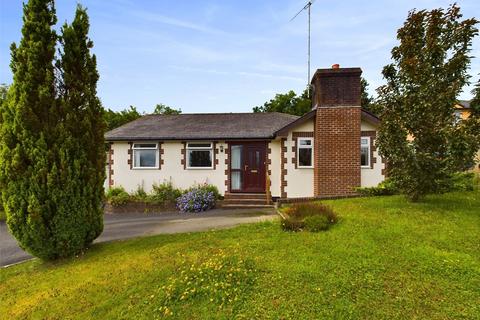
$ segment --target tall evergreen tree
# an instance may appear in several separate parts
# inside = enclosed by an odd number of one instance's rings
[[[379,101],[382,111],[380,115],[382,120],[378,140],[380,152],[386,158],[389,165],[389,174],[394,178],[401,189],[411,200],[418,200],[426,194],[444,191],[453,173],[472,161],[476,146],[475,134],[471,129],[470,122],[458,124],[454,121],[454,106],[462,89],[468,82],[468,73],[472,40],[478,33],[476,18],[461,20],[460,7],[453,5],[446,10],[438,9],[430,11],[411,11],[403,27],[399,29],[397,37],[401,43],[392,50],[393,63],[383,68],[383,75],[388,83],[379,88]]]
[[[53,218],[56,212],[56,205],[52,196],[62,190],[56,180],[56,138],[55,129],[58,117],[53,63],[57,36],[52,27],[56,22],[54,4],[53,0],[30,0],[24,7],[22,38],[18,47],[13,43],[11,47],[12,56],[11,65],[14,77],[11,93],[1,109],[0,146],[0,178],[4,208],[6,212],[8,227],[22,248],[35,255],[44,258],[54,257],[59,240],[52,235],[58,227]]]
[[[83,9],[79,8],[73,24],[63,28],[61,61],[57,62],[59,78],[55,78],[54,63],[56,46],[58,38],[52,27],[56,22],[54,0],[30,0],[24,7],[24,22],[21,41],[18,48],[13,43],[11,67],[14,74],[14,80],[6,102],[1,107],[0,146],[0,180],[8,227],[23,249],[43,259],[54,259],[78,253],[102,232],[101,198],[103,194],[104,165],[103,138],[104,126],[101,107],[96,95],[96,83],[98,79],[95,58],[88,53],[92,43],[87,39],[88,20]]]
[[[59,167],[62,171],[59,178],[63,187],[63,192],[56,195],[55,199],[57,204],[57,217],[64,225],[69,238],[69,247],[65,249],[64,255],[72,254],[90,244],[103,231],[103,217],[102,200],[104,192],[103,185],[105,178],[105,153],[104,142],[105,122],[103,118],[103,109],[97,96],[96,88],[99,77],[96,67],[96,57],[89,52],[94,43],[88,38],[89,26],[89,20],[86,10],[78,4],[74,20],[71,25],[64,24],[62,28],[60,58],[56,65],[60,71],[59,88],[59,110],[62,120],[58,125],[58,129],[60,150]]]

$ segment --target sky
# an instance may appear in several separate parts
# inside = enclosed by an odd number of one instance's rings
[[[93,41],[100,75],[98,94],[105,107],[118,111],[134,104],[142,112],[152,112],[156,103],[163,103],[187,112],[250,112],[254,106],[261,105],[276,94],[293,90],[299,93],[305,89],[307,82],[307,16],[305,11],[294,20],[289,21],[305,4],[307,0],[196,0],[108,0],[56,0],[58,22],[57,29],[66,21],[72,22],[77,2],[88,8],[91,26],[90,37]],[[318,68],[327,68],[336,63],[344,67],[361,67],[373,93],[383,82],[381,70],[390,60],[390,51],[397,44],[396,31],[403,23],[412,8],[427,9],[448,6],[452,1],[432,0],[380,0],[360,1],[316,0],[312,7],[312,45],[311,72]],[[22,0],[0,0],[0,83],[12,83],[12,74],[9,66],[10,56],[10,43],[20,41],[22,21]],[[458,0],[464,16],[480,18],[480,0]],[[480,70],[480,38],[476,37],[473,44],[472,81],[478,81]],[[461,99],[471,99],[470,87],[465,89]]]

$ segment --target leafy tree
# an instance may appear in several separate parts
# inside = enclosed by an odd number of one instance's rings
[[[476,26],[478,20],[472,19],[461,20],[460,7],[453,5],[446,10],[442,9],[415,11],[411,11],[403,27],[398,30],[397,38],[401,43],[392,50],[393,63],[383,68],[383,75],[388,83],[378,89],[382,123],[380,127],[378,141],[380,152],[387,160],[389,173],[406,196],[413,201],[419,200],[428,193],[443,192],[448,184],[453,173],[472,160],[476,146],[475,137],[467,124],[455,125],[453,107],[462,89],[468,82],[469,77],[467,73],[469,65],[472,40],[478,33]]]
[[[299,96],[292,90],[285,94],[276,94],[274,98],[269,101],[265,102],[263,106],[257,106],[253,108],[253,112],[278,112],[301,116],[312,110],[311,109],[311,101],[306,90]]]
[[[111,130],[142,117],[144,114],[139,112],[133,105],[128,108],[117,112],[110,109],[105,110],[103,116],[106,122],[107,130]],[[170,115],[181,114],[181,109],[176,109],[172,107],[168,106],[164,104],[157,104],[154,109],[154,114],[161,114]]]
[[[171,107],[164,104],[157,104],[154,109],[154,114],[173,115],[177,115],[182,113],[181,109],[175,109]]]
[[[71,25],[64,24],[62,28],[60,59],[57,64],[58,69],[61,75],[59,108],[61,121],[58,125],[58,142],[60,155],[59,159],[57,183],[62,187],[62,191],[55,194],[56,211],[53,220],[58,229],[52,236],[57,238],[61,244],[52,258],[67,256],[77,253],[87,246],[103,232],[103,211],[102,204],[104,192],[103,184],[105,179],[105,156],[104,143],[105,123],[102,117],[103,109],[96,94],[97,83],[99,76],[96,67],[96,57],[90,53],[93,43],[88,37],[89,27],[89,20],[86,10],[78,4],[74,20]]]
[[[480,150],[480,79],[473,90],[472,89],[473,98],[470,103],[471,111],[471,115],[462,123],[465,127],[468,134],[473,137],[472,139],[476,142],[473,147],[477,150]],[[478,152],[476,162],[480,166],[480,152]],[[472,164],[475,165],[475,162]]]
[[[362,109],[364,109],[376,115],[380,114],[379,113],[379,109],[375,101],[374,97],[369,94],[368,89],[369,85],[368,81],[364,78],[362,76],[361,81],[361,105]]]
[[[479,80],[472,91],[473,97],[473,98],[470,102],[471,111],[472,115],[476,117],[480,117],[480,80]]]
[[[104,112],[104,118],[107,126],[107,130],[111,130],[121,126],[129,122],[136,120],[142,116],[133,105],[128,108],[129,109],[125,109],[118,112],[109,109]]]

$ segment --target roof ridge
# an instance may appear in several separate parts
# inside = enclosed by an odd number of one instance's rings
[[[290,116],[295,117],[299,117],[299,116],[286,113],[284,113],[275,111],[273,112],[211,112],[201,113],[203,112],[198,113],[194,113],[194,112],[190,113],[170,114],[153,114],[155,113],[147,114],[142,115],[144,116],[171,116],[192,115],[240,115],[253,114],[257,115],[264,114],[278,114]]]

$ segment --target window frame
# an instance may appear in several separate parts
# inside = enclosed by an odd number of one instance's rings
[[[310,169],[314,168],[314,138],[312,137],[298,137],[297,140],[297,168],[302,169]],[[309,166],[305,166],[300,164],[300,149],[310,149],[312,150],[311,155],[311,165]],[[310,146],[301,145],[301,140],[307,140],[311,142]]]
[[[210,170],[214,169],[214,144],[213,142],[203,141],[196,141],[194,142],[187,142],[185,148],[185,153],[186,169],[191,170]],[[211,165],[207,167],[191,167],[190,164],[190,151],[210,151]],[[208,144],[211,146],[209,147],[190,147],[190,144]]]
[[[360,150],[362,153],[362,147],[363,147],[362,143],[362,139],[367,139],[367,142],[366,147],[368,147],[368,153],[367,151],[368,159],[367,164],[363,165],[362,166],[361,160],[361,156],[360,159],[361,169],[371,169],[371,160],[372,162],[371,155],[371,137],[369,136],[362,136],[360,139]]]
[[[159,144],[155,142],[136,142],[132,144],[132,169],[137,170],[152,170],[159,169],[160,158],[159,151]],[[138,151],[143,151],[146,150],[155,150],[155,165],[150,167],[151,166],[148,167],[136,166],[136,163],[135,158],[136,160],[135,153]],[[154,147],[136,147],[136,145],[140,145],[143,144],[151,144],[156,146]]]

